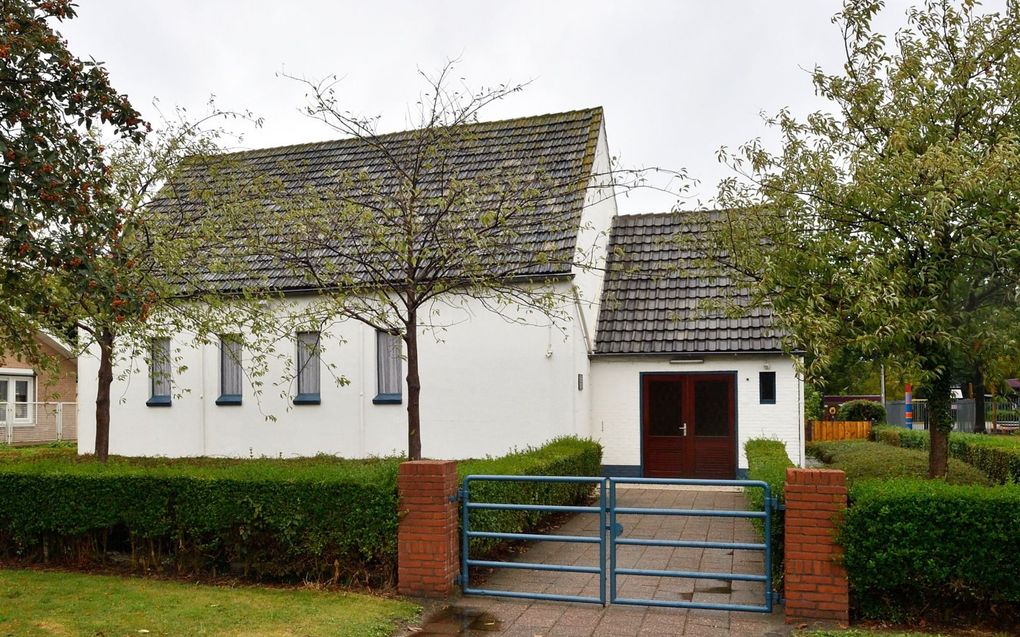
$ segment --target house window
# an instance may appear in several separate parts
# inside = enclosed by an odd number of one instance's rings
[[[376,404],[400,404],[402,400],[402,340],[399,335],[377,330],[377,395],[372,402]]]
[[[760,404],[776,404],[776,372],[759,372],[759,390]]]
[[[170,350],[170,338],[156,338],[151,341],[150,362],[150,399],[145,403],[149,406],[171,406],[171,398],[172,364]]]
[[[1,376],[0,381],[0,422],[7,422],[9,418],[15,423],[30,423],[34,421],[34,403],[32,402],[34,386],[34,379],[30,376]]]
[[[220,396],[216,401],[216,405],[242,405],[242,381],[243,377],[242,358],[242,343],[240,335],[221,335],[220,340]]]
[[[297,395],[294,399],[294,404],[320,404],[320,332],[314,331],[297,332]]]

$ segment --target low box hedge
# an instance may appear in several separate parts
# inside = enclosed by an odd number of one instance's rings
[[[201,574],[233,571],[252,578],[329,581],[375,585],[390,583],[395,572],[398,517],[396,479],[400,459],[348,460],[327,456],[289,460],[114,458],[104,465],[85,455],[17,453],[0,456],[0,557],[78,565],[107,561],[116,553],[130,554],[135,570]],[[602,451],[597,443],[572,438],[556,440],[542,447],[491,459],[461,461],[460,476],[472,473],[598,475]],[[576,485],[537,486],[526,483],[505,483],[479,488],[481,497],[520,502],[576,503],[588,495]],[[529,531],[543,520],[529,515],[512,515],[493,521],[508,531]]]
[[[136,570],[188,573],[221,573],[232,569],[254,578],[307,579],[379,583],[389,581],[394,573],[397,523],[396,474],[398,459],[351,461],[325,457],[299,460],[113,459],[104,465],[87,457],[35,457],[0,461],[0,555],[30,560],[82,564],[104,561],[114,552],[130,553]]]
[[[927,617],[950,623],[960,616],[1015,626],[1020,617],[1020,498],[1020,487],[1014,485],[990,487],[953,485],[938,481],[894,479],[861,481],[851,486],[850,505],[838,540],[844,547],[853,603],[862,618],[901,621]]]
[[[748,479],[764,481],[769,484],[772,495],[782,503],[785,499],[784,489],[787,469],[795,466],[788,456],[785,445],[781,441],[766,439],[751,439],[745,445],[745,451],[748,461]],[[776,590],[782,590],[784,547],[784,520],[781,512],[775,512],[772,518],[771,530],[772,542],[772,560],[773,580]],[[764,505],[763,499],[764,493],[761,488],[747,488],[745,492],[750,510],[762,510]],[[763,535],[763,523],[754,519],[754,525],[760,536]]]
[[[986,474],[993,482],[1001,484],[1010,483],[1020,483],[1020,436],[1012,435],[994,435],[951,432],[949,442],[949,452],[952,457],[976,467]],[[876,440],[890,445],[916,449],[928,449],[930,440],[929,432],[887,426],[875,428],[873,434]]]
[[[572,437],[555,439],[541,448],[530,449],[496,458],[465,461],[458,464],[458,473],[461,479],[469,475],[597,476],[601,474],[602,447],[594,441]],[[480,480],[470,482],[470,498],[472,502],[566,505],[586,504],[591,498],[594,490],[591,484],[556,482],[517,482]],[[515,533],[525,533],[537,530],[556,515],[531,511],[491,510],[472,510],[470,521],[472,531]],[[494,552],[505,543],[476,537],[470,543],[471,558],[481,558]]]

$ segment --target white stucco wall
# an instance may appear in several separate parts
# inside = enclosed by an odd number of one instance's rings
[[[247,378],[242,406],[216,406],[219,393],[219,352],[217,343],[196,347],[187,333],[173,339],[173,349],[182,348],[174,368],[187,367],[173,376],[175,392],[189,390],[169,407],[148,407],[149,387],[147,366],[141,361],[139,371],[113,383],[111,418],[111,453],[127,455],[206,456],[296,456],[333,453],[355,458],[406,452],[406,385],[403,405],[376,405],[376,332],[360,323],[347,320],[323,336],[321,405],[292,405],[289,399],[295,388],[270,385],[286,375],[283,362],[272,357],[263,395],[257,400]],[[427,457],[458,458],[502,454],[511,449],[540,444],[558,435],[586,434],[589,425],[575,405],[589,389],[577,390],[577,373],[589,377],[585,345],[576,321],[564,325],[565,332],[547,325],[523,325],[511,323],[472,300],[462,307],[442,306],[436,322],[451,325],[443,332],[422,331],[420,345],[423,454]],[[94,446],[95,425],[94,408],[98,360],[91,352],[79,358],[79,449],[88,450]],[[277,344],[277,352],[291,358],[297,349],[292,338]],[[338,387],[327,369],[331,364],[352,383]],[[568,296],[570,283],[561,283],[561,293]],[[528,316],[532,323],[545,319]]]
[[[592,361],[592,403],[591,436],[604,445],[603,464],[635,467],[641,464],[640,375],[644,372],[693,373],[736,372],[737,430],[739,450],[737,468],[747,469],[747,460],[742,448],[748,439],[758,437],[774,438],[783,441],[792,460],[803,466],[803,390],[792,361],[784,356],[748,355],[705,356],[704,362],[695,364],[670,364],[668,358],[644,357],[601,357]],[[776,371],[776,404],[759,404],[758,373],[762,371]]]

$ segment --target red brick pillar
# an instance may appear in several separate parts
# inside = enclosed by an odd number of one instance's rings
[[[422,461],[402,462],[398,471],[399,520],[398,535],[398,591],[404,595],[420,597],[446,597],[453,593],[459,566],[457,480],[456,461]]]
[[[785,507],[784,595],[785,618],[788,623],[808,621],[827,621],[845,624],[849,622],[849,599],[847,574],[841,562],[842,550],[835,542],[835,535],[847,505],[847,493],[844,471],[789,468],[787,472],[785,490]]]

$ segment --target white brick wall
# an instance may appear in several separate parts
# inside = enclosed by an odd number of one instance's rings
[[[749,438],[763,437],[779,439],[786,444],[788,454],[794,462],[803,465],[803,390],[792,361],[784,356],[744,355],[721,355],[707,358],[700,364],[670,364],[668,359],[649,357],[604,357],[593,360],[591,373],[592,403],[592,437],[602,442],[605,449],[603,462],[607,465],[641,465],[640,440],[640,373],[648,372],[695,373],[736,372],[737,418],[737,431],[739,446],[738,468],[747,469],[747,461],[742,447]],[[777,399],[775,404],[759,404],[758,375],[762,371],[776,371]]]

